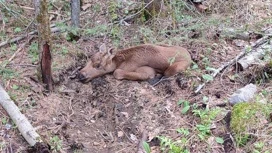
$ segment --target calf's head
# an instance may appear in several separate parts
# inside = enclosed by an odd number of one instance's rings
[[[87,82],[92,80],[93,79],[106,74],[112,72],[116,69],[116,65],[112,60],[113,56],[114,57],[113,53],[113,49],[107,50],[106,46],[105,45],[101,45],[103,46],[100,46],[99,52],[95,53],[91,58],[91,60],[87,62],[86,66],[79,71],[78,75],[78,79],[82,82]]]

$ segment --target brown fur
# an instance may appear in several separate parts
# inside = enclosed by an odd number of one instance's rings
[[[107,51],[106,47],[101,47],[99,52],[93,55],[91,59],[81,71],[80,69],[79,79],[86,82],[91,80],[94,78],[104,75],[108,73],[114,72],[113,74],[116,79],[139,80],[146,80],[151,79],[155,77],[156,73],[160,73],[168,77],[176,74],[179,72],[186,70],[186,68],[190,66],[191,62],[191,57],[188,51],[184,48],[176,46],[159,45],[147,44],[142,45],[121,50],[115,53],[115,54],[111,52],[114,50]]]

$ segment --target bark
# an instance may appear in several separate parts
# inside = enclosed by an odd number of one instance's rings
[[[41,61],[42,79],[43,83],[46,84],[46,89],[50,91],[53,89],[52,73],[51,66],[52,60],[50,51],[50,47],[48,43],[46,42],[47,43],[43,44],[43,48]]]
[[[37,27],[38,31],[39,39],[39,64],[38,71],[41,76],[43,83],[46,84],[46,89],[50,91],[54,90],[53,89],[53,83],[51,65],[52,65],[51,50],[51,37],[50,39],[51,34],[50,27],[48,11],[47,4],[48,4],[47,0],[34,0],[35,11],[36,19],[38,23]]]
[[[72,29],[70,30],[68,34],[70,39],[70,41],[76,40],[75,41],[79,40],[80,36],[78,32],[80,31],[78,30],[80,25],[80,0],[72,0],[70,1],[71,11],[71,25]]]
[[[80,0],[71,0],[71,18],[72,26],[78,28],[79,28],[80,22],[79,18],[80,14]]]

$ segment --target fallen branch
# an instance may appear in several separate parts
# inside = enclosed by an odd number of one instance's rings
[[[36,10],[34,8],[25,6],[18,6],[21,8],[29,10]],[[60,15],[59,13],[50,11],[48,12],[49,14]]]
[[[246,48],[240,53],[240,54],[230,61],[226,63],[214,71],[211,75],[214,79],[220,72],[221,72],[226,68],[231,65],[232,65],[237,62],[237,61],[243,57],[248,53],[250,53],[256,49],[258,47],[262,45],[267,42],[271,37],[272,39],[272,36],[268,35],[258,40],[253,44],[251,45],[250,50],[249,52]],[[206,83],[210,82],[208,79],[207,81],[198,86],[196,90],[195,89],[195,93],[197,93],[204,87]]]
[[[28,34],[15,38],[5,41],[1,43],[0,44],[0,48],[10,43],[13,43],[21,40],[25,38],[30,35],[35,35],[39,32],[36,30],[33,31],[28,33]],[[50,25],[51,31],[51,33],[57,32],[61,31],[60,28],[56,27],[56,24],[52,24]],[[70,20],[70,18],[59,22],[60,23],[64,23]],[[90,12],[87,11],[85,12],[80,14],[80,16],[84,15]]]
[[[16,38],[14,38],[10,40],[5,41],[1,43],[0,42],[0,47],[2,47],[10,43],[13,43],[21,40],[31,35],[35,35],[39,32],[37,30],[33,30],[35,31],[29,32],[28,34],[21,36],[20,36]],[[55,26],[57,25],[53,24],[51,26],[50,24],[51,31],[52,33],[57,31],[60,31],[60,29],[56,27]]]
[[[250,52],[250,53],[243,57],[239,60],[238,60],[237,64],[238,68],[239,71],[243,71],[244,70],[254,63],[257,62],[258,64],[258,60],[262,58],[266,55],[267,52],[272,52],[272,46],[270,44],[272,43],[267,42],[265,43],[259,47],[255,49],[255,51]]]
[[[9,115],[18,128],[18,129],[27,142],[32,146],[33,146],[38,142],[42,142],[41,138],[38,133],[36,133],[33,127],[29,122],[25,116],[25,115],[22,114],[19,109],[15,104],[10,98],[9,96],[2,86],[0,84],[0,103]]]
[[[5,66],[7,65],[11,62],[20,51],[24,48],[26,44],[30,42],[33,38],[33,36],[31,36],[28,40],[28,41],[21,45],[17,51],[11,56],[7,62],[7,63],[4,64],[3,68],[7,67]]]

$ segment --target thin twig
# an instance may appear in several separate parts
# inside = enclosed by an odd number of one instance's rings
[[[38,33],[38,31],[36,30],[33,31],[28,33],[28,34],[21,36],[20,36],[16,38],[14,38],[10,40],[5,41],[1,43],[0,42],[0,47],[2,47],[10,43],[13,43],[21,40],[29,36],[30,35],[34,35]],[[60,29],[56,27],[55,26],[57,25],[53,24],[49,27],[51,27],[51,32],[53,33],[59,31],[60,31]]]
[[[264,37],[258,40],[253,44],[251,46],[251,50],[249,52],[245,49],[237,56],[233,59],[223,65],[214,71],[211,75],[214,79],[220,72],[221,72],[228,67],[228,66],[233,64],[241,58],[247,54],[253,51],[258,47],[263,44],[268,40],[269,40],[270,37],[272,37],[272,36],[265,36]],[[210,82],[208,79],[207,81],[198,86],[196,90],[195,89],[195,93],[198,93],[206,84],[206,83]]]
[[[24,47],[25,49],[25,45],[29,43],[33,38],[33,36],[32,36],[27,40],[29,41],[27,41],[19,47],[17,51],[8,59],[7,63],[3,65],[3,68],[5,68],[7,64],[9,64],[16,56]]]
[[[0,44],[0,48],[8,44],[9,43],[13,43],[21,40],[25,38],[30,35],[34,35],[37,34],[37,30],[35,30],[33,31],[28,33],[28,34],[15,38],[5,41],[1,43]],[[56,24],[52,24],[50,25],[51,31],[52,33],[60,31],[60,29],[56,27]],[[57,22],[59,23],[64,23],[69,21],[71,19],[69,18],[62,21]],[[85,12],[80,14],[80,16],[84,15],[90,12],[88,11]]]
[[[5,29],[5,24],[4,15],[2,11],[0,11],[2,18],[2,22],[3,26],[2,27],[2,31],[6,30]]]
[[[24,6],[18,6],[24,9],[31,10],[35,10],[35,9],[30,7]],[[48,12],[49,14],[60,15],[59,13],[50,11]]]
[[[6,6],[6,4],[2,1],[0,1],[0,3],[4,6],[6,10],[10,12],[15,18],[18,18],[24,25],[24,21],[19,17],[17,16],[22,16],[24,19],[29,20],[27,17],[23,16],[19,13],[13,10]]]

